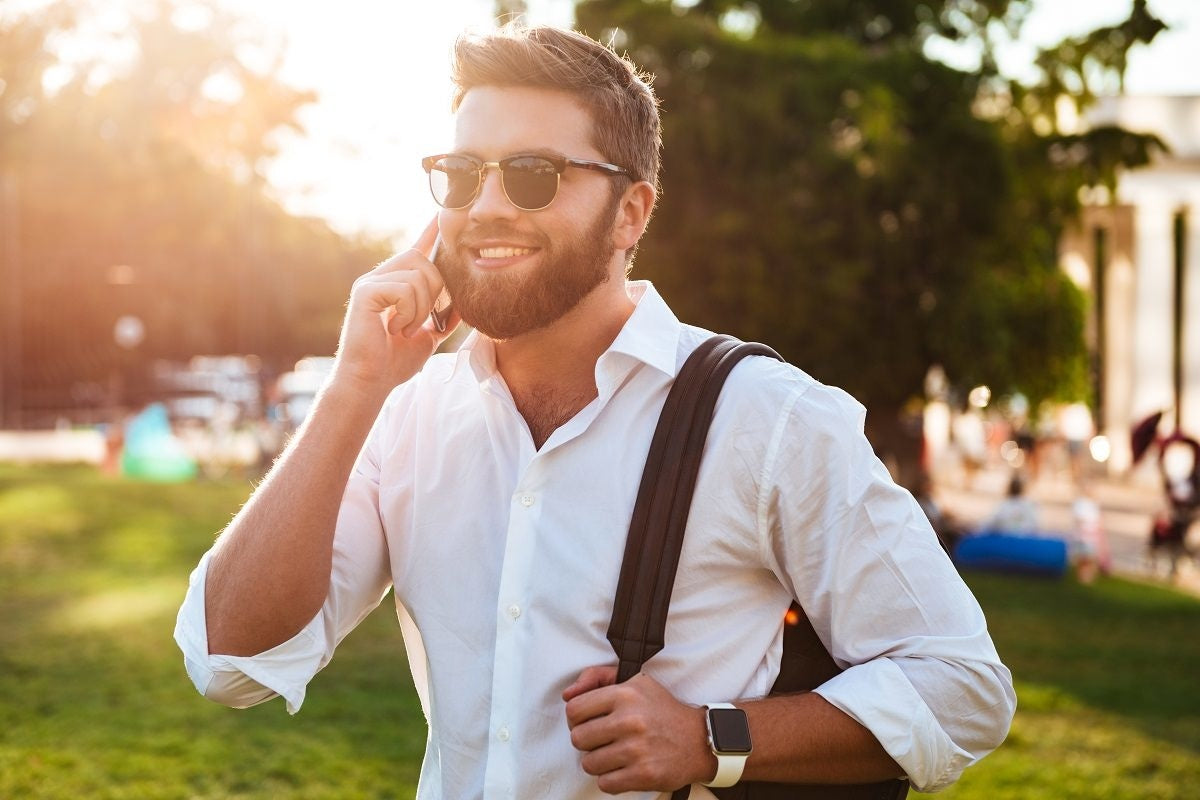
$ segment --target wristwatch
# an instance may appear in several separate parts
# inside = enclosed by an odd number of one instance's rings
[[[727,787],[736,784],[741,777],[746,760],[752,750],[752,745],[746,712],[728,703],[712,703],[706,705],[706,717],[709,743],[718,763],[717,771],[715,777],[704,785],[710,787]]]

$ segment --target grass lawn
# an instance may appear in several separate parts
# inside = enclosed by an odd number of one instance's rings
[[[199,698],[188,681],[170,634],[189,570],[251,489],[245,480],[163,486],[108,479],[85,467],[22,468],[0,465],[0,798],[405,798],[413,795],[426,733],[389,602],[344,642],[335,661],[313,682],[302,714],[290,718],[279,699],[247,711],[231,711]],[[940,796],[958,799],[1195,798],[1200,789],[1200,599],[1162,589],[1109,579],[1091,586],[989,575],[967,576],[984,606],[998,647],[1015,674],[1021,707],[1008,742]]]
[[[278,699],[246,711],[232,711],[200,698],[187,678],[171,632],[190,569],[250,491],[248,481],[159,486],[106,478],[87,468],[0,468],[0,798],[406,798],[414,795],[425,738],[424,721],[409,676],[393,609],[386,601],[344,644],[334,662],[313,681],[302,713],[291,718]]]

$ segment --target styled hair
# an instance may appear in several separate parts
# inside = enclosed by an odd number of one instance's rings
[[[584,35],[559,28],[510,23],[498,29],[459,36],[453,51],[452,76],[455,87],[451,110],[457,111],[467,93],[473,88],[486,86],[553,89],[569,93],[581,103],[591,117],[593,145],[607,160],[628,170],[636,180],[647,181],[658,190],[661,138],[658,102],[650,85],[653,77],[642,73],[629,59],[618,55],[610,48]]]

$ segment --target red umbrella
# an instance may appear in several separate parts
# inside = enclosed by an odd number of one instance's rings
[[[1139,422],[1135,425],[1131,433],[1131,444],[1134,465],[1138,462],[1145,454],[1152,444],[1157,441],[1157,428],[1165,411],[1158,411]]]

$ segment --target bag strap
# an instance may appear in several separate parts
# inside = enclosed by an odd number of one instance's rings
[[[639,672],[644,662],[663,648],[667,614],[704,445],[721,388],[732,369],[742,358],[752,355],[764,355],[783,360],[774,350],[762,344],[741,342],[729,336],[715,335],[701,344],[685,361],[669,392],[652,439],[630,524],[608,637],[618,657],[618,682],[623,682]]]
[[[773,349],[759,343],[744,343],[724,335],[714,335],[697,347],[681,368],[665,402],[648,453],[627,538],[608,637],[619,659],[617,682],[624,682],[638,673],[644,662],[664,648],[666,619],[691,504],[707,434],[723,384],[735,365],[745,356],[762,355],[784,360]],[[799,604],[793,602],[785,618],[783,660],[771,694],[812,690],[840,671]],[[901,800],[907,795],[908,781],[892,780],[873,784],[834,786],[745,782],[712,792],[725,800]],[[672,800],[687,800],[691,787],[682,787],[672,794]]]

